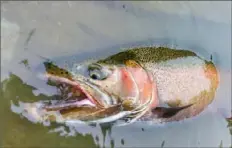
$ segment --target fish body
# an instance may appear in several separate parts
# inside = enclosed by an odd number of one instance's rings
[[[76,120],[80,120],[92,123],[99,123],[110,122],[118,120],[122,120],[129,123],[139,120],[162,122],[178,121],[195,116],[201,112],[213,101],[219,82],[219,76],[215,66],[212,62],[201,58],[192,51],[172,49],[164,47],[140,47],[123,51],[119,53],[91,63],[85,64],[78,68],[74,65],[70,68],[64,69],[57,66],[48,61],[44,63],[48,80],[54,82],[56,87],[62,86],[67,90],[66,96],[54,104],[44,105],[43,108],[47,114],[50,111],[58,111],[63,120],[61,121]],[[80,100],[80,94],[82,94],[82,98]]]
[[[145,68],[153,75],[157,88],[157,97],[159,101],[159,104],[164,104],[171,108],[182,107],[186,106],[191,105],[191,106],[180,111],[172,117],[166,118],[159,117],[160,122],[176,121],[191,117],[196,115],[203,111],[205,107],[213,101],[219,81],[218,73],[214,64],[210,61],[205,60],[199,57],[198,55],[191,51],[185,50],[179,50],[161,47],[157,48],[153,47],[146,47],[142,48],[137,48],[122,52],[99,61],[99,63],[104,63],[116,65],[121,64],[125,61],[129,60],[133,60],[138,62]],[[151,111],[148,115],[148,120],[156,119],[156,110],[153,110],[153,114]]]

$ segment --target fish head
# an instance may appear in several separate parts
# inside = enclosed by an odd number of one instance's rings
[[[104,63],[100,61],[95,62],[81,65],[77,69],[79,70],[71,70],[71,72],[67,71],[56,66],[56,67],[48,68],[48,63],[45,65],[46,69],[46,75],[51,81],[60,83],[67,84],[72,87],[72,92],[77,91],[81,92],[91,102],[92,106],[103,108],[106,108],[118,104],[125,102],[129,102],[133,105],[144,104],[145,102],[149,102],[149,104],[152,108],[158,104],[156,86],[153,75],[137,62],[133,60],[127,60],[122,64],[114,64]],[[57,69],[55,71],[50,69]]]
[[[72,120],[97,121],[96,119],[102,119],[102,122],[114,121],[136,113],[132,118],[139,118],[152,108],[156,107],[158,103],[157,94],[157,90],[153,75],[135,60],[128,59],[121,62],[123,63],[114,64],[102,62],[101,60],[82,65],[68,70],[60,67],[50,62],[45,62],[44,64],[46,71],[45,75],[51,85],[53,85],[62,90],[61,99],[52,103],[43,103],[42,107],[45,114],[57,111],[63,120],[64,121]]]

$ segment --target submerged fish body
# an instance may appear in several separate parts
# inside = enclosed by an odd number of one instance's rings
[[[77,120],[84,121],[88,123],[98,123],[111,122],[121,120],[127,123],[131,123],[137,120],[151,120],[155,122],[166,122],[182,120],[194,116],[198,114],[213,101],[219,81],[219,77],[216,68],[212,62],[202,59],[193,52],[185,50],[179,50],[161,47],[140,47],[124,51],[106,58],[91,63],[85,64],[80,67],[73,66],[72,68],[64,69],[57,66],[50,62],[45,62],[44,65],[46,69],[46,76],[49,80],[49,84],[55,86],[61,90],[62,94],[62,99],[52,104],[44,104],[41,109],[46,114],[50,116],[52,112],[58,112],[61,121]],[[56,120],[53,113],[53,116],[49,118],[51,121]],[[37,115],[42,120],[42,115]]]

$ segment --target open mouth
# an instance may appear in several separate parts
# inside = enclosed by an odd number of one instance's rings
[[[71,88],[71,92],[67,92],[69,93],[65,96],[70,96],[66,98],[62,98],[62,100],[58,100],[45,105],[42,107],[48,111],[59,111],[64,109],[68,109],[82,107],[92,107],[90,108],[97,107],[102,107],[102,104],[89,93],[88,89],[84,88],[89,86],[80,83],[76,81],[72,80],[66,78],[53,75],[49,74],[46,74],[46,77],[50,80],[57,83],[61,84],[65,84],[65,87],[67,87]]]

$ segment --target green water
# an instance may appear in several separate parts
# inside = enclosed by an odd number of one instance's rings
[[[50,127],[46,127],[40,124],[34,124],[27,120],[23,117],[11,112],[11,101],[16,103],[20,100],[22,101],[31,102],[45,99],[49,99],[49,97],[43,95],[35,96],[32,92],[34,88],[31,86],[24,83],[20,78],[13,74],[11,74],[8,79],[4,80],[1,84],[1,108],[0,115],[4,118],[1,122],[0,126],[2,127],[1,138],[1,147],[34,147],[32,146],[41,147],[53,147],[57,146],[62,147],[71,147],[69,146],[78,147],[97,147],[94,141],[94,137],[90,135],[86,135],[84,136],[80,134],[74,137],[67,138],[59,135],[59,133],[48,133]]]

